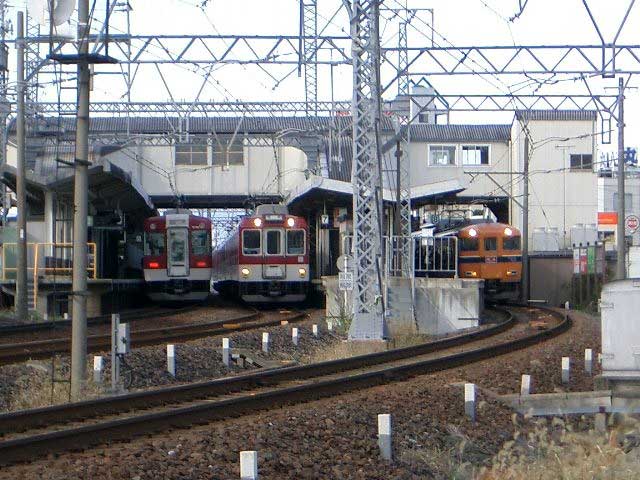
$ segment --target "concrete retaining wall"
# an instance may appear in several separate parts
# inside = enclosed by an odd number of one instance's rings
[[[391,335],[411,333],[432,334],[443,334],[466,328],[478,326],[483,307],[483,280],[428,278],[415,278],[414,315],[398,314],[391,309],[387,321],[388,330]],[[352,317],[352,292],[343,292],[338,290],[338,277],[322,277],[326,293],[326,317],[338,320]],[[411,287],[409,279],[390,278],[391,295],[398,306],[409,308]]]

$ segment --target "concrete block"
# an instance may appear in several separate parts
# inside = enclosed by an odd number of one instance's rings
[[[103,357],[101,356],[94,356],[93,367],[93,379],[96,384],[102,383],[103,367]]]
[[[223,338],[222,341],[222,360],[224,365],[228,367],[230,366],[231,355],[230,354],[231,347],[229,338]]]
[[[392,431],[391,414],[378,414],[378,441],[381,457],[385,460],[392,461]]]
[[[568,384],[570,380],[570,358],[568,357],[562,357],[561,367],[562,369],[562,383],[564,384]]]
[[[594,427],[597,432],[604,433],[607,431],[607,414],[605,413],[596,413],[595,416],[594,423]]]
[[[520,393],[523,397],[525,395],[530,395],[531,391],[531,376],[526,374],[523,374],[521,378],[521,386]]]
[[[593,350],[591,349],[585,349],[585,372],[588,374],[592,374],[593,364]]]
[[[313,324],[312,327],[312,332],[315,337],[318,337],[319,335],[318,325],[317,324]]]
[[[298,329],[297,327],[293,327],[292,330],[292,341],[295,346],[297,346],[299,342],[299,334]]]
[[[465,413],[472,421],[476,421],[476,388],[475,384],[470,383],[466,383],[464,386]]]
[[[167,344],[166,352],[167,354],[167,370],[169,374],[175,377],[176,373],[175,352],[175,346],[172,344]]]
[[[240,451],[240,476],[241,480],[258,480],[258,456],[257,451]]]
[[[263,332],[262,335],[262,350],[264,353],[268,353],[269,351],[269,333],[267,332]]]

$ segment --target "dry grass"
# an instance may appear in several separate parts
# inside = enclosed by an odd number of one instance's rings
[[[553,419],[550,425],[541,422],[525,439],[516,434],[513,441],[507,443],[495,459],[493,465],[479,473],[476,478],[480,480],[514,480],[529,479],[552,480],[560,479],[573,480],[610,479],[615,480],[640,479],[640,423],[631,419],[625,419],[613,430],[607,434],[592,430],[579,432],[559,419]]]

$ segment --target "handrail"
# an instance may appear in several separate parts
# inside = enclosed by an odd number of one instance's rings
[[[73,243],[39,242],[36,243],[27,243],[27,272],[32,272],[33,283],[34,287],[34,307],[37,307],[37,299],[39,284],[38,279],[41,274],[47,275],[50,271],[51,273],[70,276],[73,270],[72,266],[66,267],[55,264],[51,267],[46,267],[46,253],[45,248],[49,247],[53,247],[53,257],[54,261],[65,259],[56,255],[57,249],[69,249],[72,253],[73,249]],[[97,279],[97,244],[94,242],[87,242],[87,252],[88,258],[87,269],[87,273],[90,279]],[[17,248],[18,244],[14,242],[11,242],[2,244],[2,280],[7,280],[7,272],[17,272],[17,266],[13,267],[7,266],[6,255],[7,248]],[[45,259],[45,266],[40,266],[41,257]],[[32,266],[29,266],[29,258],[33,258]]]

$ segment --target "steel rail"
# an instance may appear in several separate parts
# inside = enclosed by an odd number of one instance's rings
[[[37,455],[70,449],[84,448],[107,441],[131,439],[135,436],[229,418],[265,409],[312,400],[400,380],[420,374],[437,372],[505,354],[538,343],[567,331],[572,324],[568,315],[552,311],[556,317],[561,317],[562,321],[552,328],[509,341],[430,359],[370,371],[321,380],[311,380],[301,385],[291,386],[214,401],[209,401],[186,407],[172,407],[166,410],[97,423],[0,442],[0,464],[9,464],[32,459]],[[242,378],[245,382],[252,377],[258,387],[271,386],[274,382],[294,379],[298,380],[391,361],[387,356],[399,359],[397,352],[415,350],[428,344],[317,364],[267,371],[260,374],[225,379],[198,385],[228,384],[220,393],[236,392],[242,385],[232,384]],[[0,425],[11,419],[11,414],[24,419],[54,411],[56,407],[0,415]],[[143,392],[114,399],[120,402],[136,399],[143,400],[144,395],[153,392]],[[63,407],[90,410],[92,402],[82,402]],[[497,330],[515,322],[513,317],[490,330]],[[436,344],[466,336],[461,335],[437,342],[429,342],[432,347]],[[163,403],[176,403],[175,397],[168,396]],[[129,409],[135,408],[133,402],[128,404]],[[194,385],[183,385],[187,390]],[[279,374],[284,374],[284,378],[278,378]],[[174,392],[181,387],[173,387]]]
[[[189,340],[209,336],[242,331],[262,327],[277,325],[284,321],[296,321],[305,317],[305,313],[298,313],[290,317],[258,322],[253,321],[264,315],[260,312],[255,312],[246,315],[204,323],[196,324],[182,325],[135,331],[131,332],[131,345],[137,347],[157,344],[169,340]],[[70,338],[56,338],[45,340],[21,343],[0,345],[0,365],[4,364],[36,359],[47,358],[54,354],[70,352]],[[110,348],[112,339],[110,334],[104,335],[93,335],[88,337],[88,352],[104,351]]]
[[[314,380],[301,385],[248,394],[242,396],[183,407],[173,407],[167,410],[97,423],[0,442],[0,463],[5,464],[32,459],[34,455],[73,448],[82,448],[109,440],[129,439],[137,435],[146,434],[169,428],[198,424],[264,409],[314,399],[399,380],[415,375],[443,370],[504,354],[535,344],[564,332],[572,325],[568,315],[552,311],[556,317],[561,317],[562,321],[552,328],[513,340],[431,359],[323,380]],[[206,395],[232,393],[249,386],[266,387],[282,381],[306,379],[393,361],[441,349],[457,344],[467,343],[470,335],[476,340],[508,329],[515,321],[511,315],[509,320],[488,329],[411,347],[316,364],[272,370],[254,374],[174,387],[160,391],[145,392],[98,400],[12,413],[0,416],[0,425],[19,428],[27,423],[30,427],[44,425],[52,419],[57,423],[83,419],[98,413],[106,414],[114,411],[113,401],[120,404],[115,410],[131,410],[141,403],[147,408],[153,407],[148,400],[159,393],[165,397],[159,404],[183,402]]]

